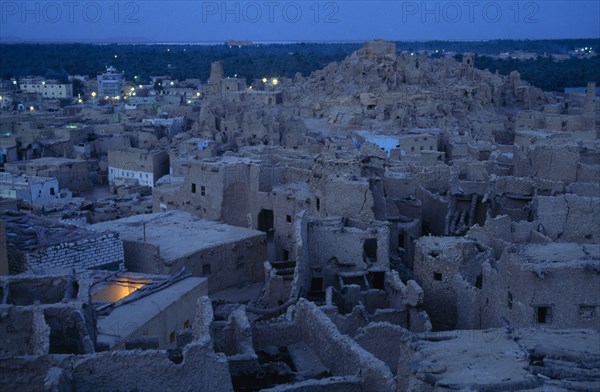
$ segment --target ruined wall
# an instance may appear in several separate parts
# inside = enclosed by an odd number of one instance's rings
[[[408,341],[411,336],[410,332],[403,327],[384,322],[378,323],[371,323],[367,326],[359,329],[354,339],[362,348],[371,353],[376,357],[385,363],[392,373],[396,374],[398,367],[399,346]]]
[[[369,221],[375,219],[373,208],[374,204],[373,194],[372,194],[369,183],[363,179],[357,179],[354,181],[346,180],[346,181],[334,178],[329,178],[320,188],[321,198],[320,202],[321,206],[316,208],[325,216],[340,216]]]
[[[555,197],[547,196],[538,196],[534,201],[536,221],[541,224],[546,235],[556,241],[565,242],[594,243],[600,242],[600,224],[600,198],[581,197],[574,195],[567,194]]]
[[[349,337],[341,334],[330,319],[311,302],[301,299],[296,306],[294,319],[303,341],[317,354],[325,366],[329,368],[333,375],[352,375],[360,373],[362,390],[376,392],[395,391],[396,387],[392,374],[384,363],[367,352]]]
[[[69,269],[74,268],[78,270],[87,269],[115,264],[121,265],[124,261],[124,253],[123,242],[116,233],[106,233],[100,236],[85,239],[72,243],[66,243],[53,246],[33,252],[26,253],[24,259],[27,267],[35,271],[41,271],[45,269]]]
[[[184,390],[191,388],[201,391],[233,391],[226,358],[223,354],[217,354],[209,347],[196,342],[184,347],[183,354],[183,362],[179,364],[174,363],[170,360],[165,352],[149,350],[145,351],[123,351],[100,353],[93,356],[85,357],[74,364],[72,376],[74,389],[79,390],[111,391],[118,390],[138,390],[151,391]]]
[[[527,147],[515,148],[516,152],[515,157],[515,176],[526,177],[538,177],[558,181],[564,181],[568,183],[577,181],[577,177],[579,156],[579,146],[565,143],[555,144],[537,143],[539,144],[532,144]]]
[[[445,231],[445,221],[439,217],[445,217],[447,214],[448,206],[448,202],[447,198],[441,196],[435,195],[428,190],[420,186],[417,190],[417,198],[422,202],[422,224],[427,227],[428,227],[432,235],[444,235]]]
[[[488,264],[484,265],[482,287],[479,301],[481,328],[499,327],[503,325],[500,317],[504,317],[515,326],[533,326],[553,328],[583,328],[600,329],[600,293],[597,289],[600,285],[600,262],[597,258],[598,247],[587,249],[591,255],[596,254],[596,260],[577,261],[576,250],[580,246],[575,244],[561,244],[569,247],[575,260],[563,261],[552,261],[551,249],[544,250],[544,246],[530,249],[534,253],[547,255],[550,259],[546,261],[530,261],[529,251],[521,251],[517,248],[506,251],[494,269]],[[539,307],[548,308],[540,314]]]
[[[434,329],[446,330],[455,328],[457,320],[457,300],[455,286],[455,275],[461,275],[474,286],[481,278],[481,265],[490,255],[474,241],[470,241],[462,238],[448,237],[422,237],[415,243],[414,277],[417,282],[423,289],[426,300],[424,304],[424,308],[430,316]]]
[[[389,224],[365,224],[361,227],[360,223],[339,218],[327,218],[321,219],[315,218],[308,226],[308,236],[307,240],[310,248],[310,258],[312,266],[325,266],[329,264],[347,271],[358,270],[366,270],[365,256],[369,256],[374,264],[368,267],[380,267],[386,270],[389,262]],[[371,241],[371,246],[366,242]]]
[[[44,321],[43,310],[39,308],[32,308],[22,309],[12,306],[1,305],[0,310],[4,316],[0,320],[0,357],[8,357],[28,355],[42,355],[49,353],[50,335],[50,329]]]

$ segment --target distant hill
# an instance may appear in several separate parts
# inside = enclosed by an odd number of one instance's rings
[[[28,44],[0,44],[0,78],[6,79],[31,75],[59,78],[72,74],[95,75],[109,65],[125,71],[128,80],[136,76],[144,83],[153,75],[168,75],[178,80],[190,78],[208,79],[211,61],[222,60],[226,76],[238,75],[250,80],[273,76],[293,77],[298,72],[306,76],[334,61],[338,62],[361,47],[361,43],[309,43],[263,44],[230,47],[222,43],[217,45],[195,44],[152,44],[140,42],[140,44],[123,43],[115,44],[62,44],[50,43]],[[600,60],[598,56],[591,59],[571,59],[558,63],[549,58],[538,58],[530,60],[496,59],[488,56],[510,51],[567,54],[576,48],[590,46],[600,49],[600,39],[578,39],[574,40],[542,40],[448,41],[396,42],[399,51],[419,52],[426,51],[432,56],[440,56],[449,52],[473,52],[477,54],[476,67],[506,74],[515,69],[521,73],[522,78],[543,89],[561,91],[566,87],[583,86],[589,81],[596,81],[600,86]]]

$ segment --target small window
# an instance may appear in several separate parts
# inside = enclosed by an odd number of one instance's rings
[[[50,189],[50,195],[54,196],[55,194],[55,189],[56,188],[52,187]]]
[[[432,150],[433,150],[433,146],[430,146],[429,149]]]
[[[174,343],[176,339],[176,335],[174,331],[169,334],[169,343]]]
[[[596,314],[596,307],[594,306],[584,305],[580,305],[579,310],[579,314],[581,319],[586,320],[590,320],[594,318]]]
[[[201,186],[201,196],[206,196],[206,190],[205,186]]]
[[[415,151],[415,147],[413,145],[411,148],[412,153],[413,152]]]
[[[420,147],[420,151],[424,150],[424,146],[420,146],[419,149]]]
[[[209,276],[211,273],[211,265],[209,264],[204,264],[202,267],[202,276]]]
[[[438,281],[442,281],[442,273],[436,272],[434,272],[433,275],[434,280]]]
[[[289,251],[284,249],[283,252],[283,259],[284,261],[288,261],[289,259]]]
[[[548,306],[540,306],[536,307],[536,313],[537,323],[542,324],[547,324],[551,323],[552,313],[552,308]]]
[[[197,184],[193,183],[191,185],[191,191],[194,195],[196,192],[196,185]]]
[[[292,218],[291,215],[286,215],[286,220],[289,224],[290,223],[292,222]]]
[[[509,309],[512,309],[513,305],[513,296],[511,292],[508,292],[507,298],[508,297],[507,305]]]
[[[318,198],[316,198],[316,207],[317,211],[320,211],[320,199]]]
[[[191,327],[190,322],[191,321],[188,320],[184,321],[183,326],[184,329],[189,329]]]

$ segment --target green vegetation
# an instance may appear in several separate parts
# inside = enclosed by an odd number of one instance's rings
[[[277,44],[242,47],[191,45],[124,45],[116,44],[102,45],[78,44],[0,44],[0,78],[5,79],[30,75],[40,75],[48,78],[62,79],[71,74],[80,74],[92,77],[109,65],[125,71],[127,79],[146,84],[152,75],[166,75],[178,80],[193,78],[204,80],[208,79],[211,61],[221,60],[227,76],[239,75],[249,80],[272,76],[292,77],[298,72],[306,76],[334,61],[340,61],[360,47],[361,43],[298,43],[294,44]],[[565,54],[579,47],[590,46],[600,49],[600,39],[576,40],[515,41],[509,40],[473,42],[454,42],[440,41],[418,42],[396,42],[399,51],[440,51],[431,57],[441,57],[443,52],[477,52],[476,67],[507,74],[516,69],[521,73],[522,78],[543,89],[559,91],[568,86],[583,86],[589,81],[600,82],[600,57],[589,59],[572,59],[558,63],[543,57],[527,61],[494,59],[486,55],[518,50],[540,53],[554,53]]]

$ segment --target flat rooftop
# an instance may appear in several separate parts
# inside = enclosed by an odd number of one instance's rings
[[[231,243],[266,234],[260,231],[229,225],[214,221],[205,220],[183,211],[172,210],[163,212],[133,216],[117,220],[99,223],[89,226],[90,229],[100,231],[112,231],[119,232],[121,240],[137,242],[145,242],[159,247],[161,258],[166,261],[178,259],[205,249],[209,249],[219,245]]]
[[[165,288],[145,296],[140,295],[143,290],[138,290],[129,296],[122,299],[132,299],[132,301],[116,307],[107,315],[99,315],[97,322],[98,342],[105,344],[109,347],[113,347],[129,337],[140,335],[139,329],[142,329],[158,315],[172,306],[178,306],[178,302],[185,296],[194,304],[199,296],[207,294],[207,279],[199,277],[187,277]],[[152,276],[151,283],[160,283],[160,279]],[[136,274],[140,277],[145,275]]]
[[[549,263],[568,262],[588,260],[600,260],[600,244],[557,243],[550,243],[546,244],[530,244],[520,245],[518,255],[520,258],[529,263]]]
[[[19,167],[26,166],[59,166],[77,163],[86,163],[86,161],[84,160],[73,159],[57,157],[42,157],[44,158],[39,158],[31,160],[19,161],[9,163],[15,165]]]
[[[569,379],[569,369],[574,374],[587,372],[578,365],[576,358],[581,360],[597,358],[600,353],[600,336],[596,331],[582,330],[516,329],[514,335],[518,337],[518,342],[504,329],[492,329],[490,330],[462,330],[449,332],[431,333],[419,335],[420,340],[413,344],[418,356],[411,366],[415,374],[421,374],[425,380],[439,388],[457,390],[517,390],[516,385],[530,385],[530,388],[517,388],[531,390],[543,382],[547,384],[545,390],[560,390],[557,385],[560,381],[536,379],[528,365],[528,356],[534,353],[546,353],[546,359],[563,357],[562,378]]]
[[[15,252],[31,252],[60,244],[77,242],[81,240],[90,239],[98,237],[104,233],[89,230],[76,226],[63,224],[50,219],[25,212],[5,211],[0,214],[0,219],[5,222],[7,239]]]

